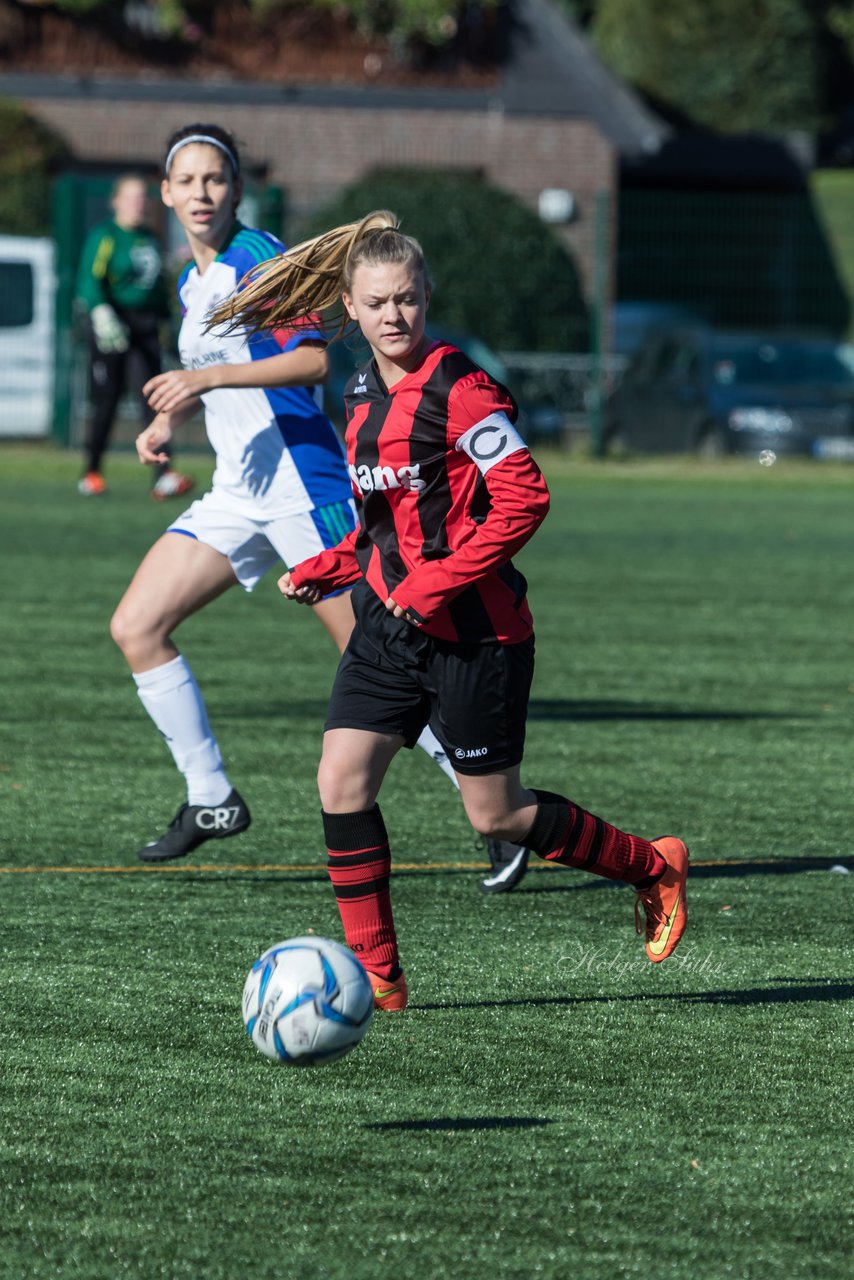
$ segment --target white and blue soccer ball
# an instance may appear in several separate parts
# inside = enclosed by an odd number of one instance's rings
[[[373,992],[366,971],[350,950],[329,938],[306,936],[285,940],[266,950],[251,968],[244,987],[242,1003],[243,1021],[255,1047],[275,1062],[295,1066],[311,1066],[335,1062],[359,1044],[367,1031],[373,1012]]]

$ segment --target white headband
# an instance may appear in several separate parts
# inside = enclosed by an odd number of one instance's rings
[[[188,144],[201,143],[216,147],[228,157],[235,177],[238,172],[238,161],[233,151],[223,142],[211,136],[199,134],[200,135],[191,135],[178,141],[170,150],[167,156],[165,164],[165,174],[169,175],[172,162],[177,152]]]

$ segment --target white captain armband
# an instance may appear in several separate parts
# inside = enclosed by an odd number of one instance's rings
[[[484,476],[495,465],[513,453],[522,450],[527,450],[527,446],[505,413],[500,411],[491,414],[464,433],[456,443],[455,448],[466,453]]]

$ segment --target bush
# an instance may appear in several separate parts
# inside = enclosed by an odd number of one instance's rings
[[[384,170],[376,172],[350,187],[313,216],[305,233],[309,235],[358,219],[374,209],[389,208],[400,217],[403,231],[416,237],[423,245],[435,284],[430,316],[444,327],[475,334],[498,350],[581,351],[589,349],[589,319],[573,257],[534,213],[508,194],[473,176],[437,171]]]
[[[31,117],[19,104],[3,99],[0,103],[0,134],[4,141],[0,154],[0,233],[23,235],[44,235],[50,232],[50,175],[53,165],[65,151],[65,144],[45,126]]]

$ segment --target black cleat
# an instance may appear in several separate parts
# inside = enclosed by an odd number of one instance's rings
[[[157,840],[150,843],[138,851],[139,859],[146,862],[161,862],[184,856],[208,840],[225,838],[239,833],[247,829],[251,822],[251,815],[245,802],[236,790],[232,790],[226,801],[216,806],[200,806],[182,805],[166,832]]]
[[[513,890],[523,878],[528,867],[529,851],[524,847],[507,841],[491,839],[486,842],[491,864],[491,872],[481,883],[481,890],[486,893],[507,892]]]

